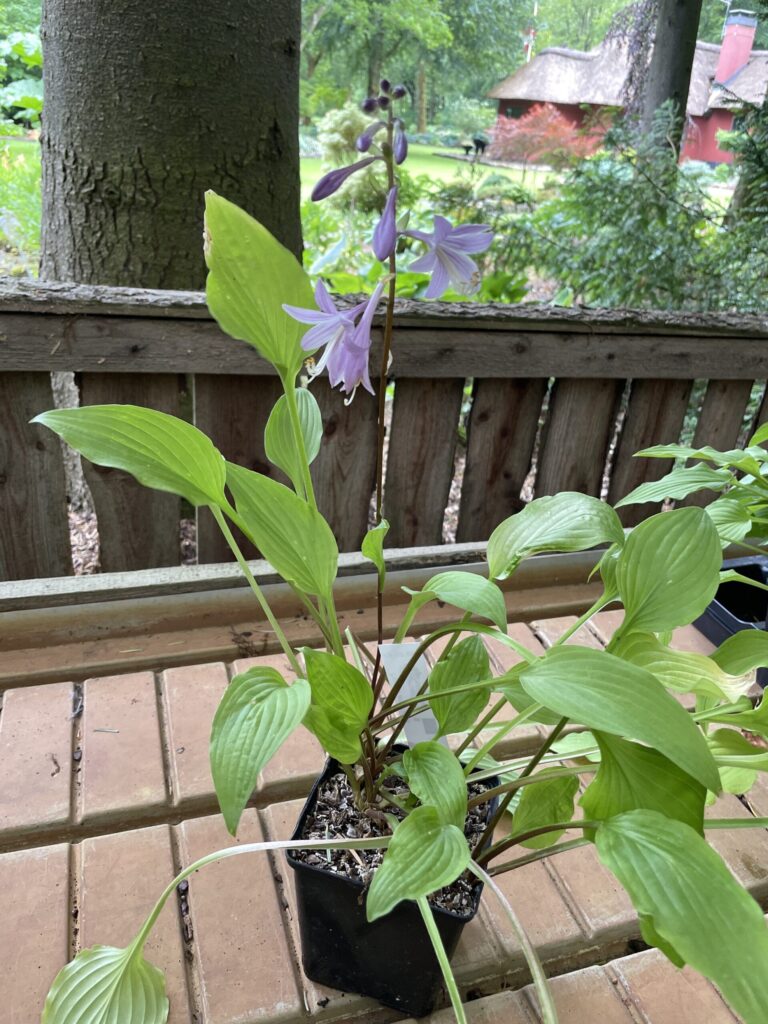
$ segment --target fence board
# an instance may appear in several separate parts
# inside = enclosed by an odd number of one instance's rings
[[[550,399],[549,411],[543,434],[534,488],[536,496],[551,494],[564,490],[599,495],[607,453],[613,432],[618,402],[625,382],[613,380],[588,380],[561,378],[555,382]]]
[[[377,428],[377,402],[361,392],[349,406],[344,406],[344,396],[341,392],[332,390],[326,378],[319,378],[312,385],[312,391],[318,402],[323,420],[323,439],[320,452],[311,469],[318,507],[330,524],[341,551],[358,551],[368,525],[369,508],[375,483]]]
[[[101,568],[106,572],[130,571],[178,564],[180,556],[180,499],[174,495],[154,490],[140,484],[129,474],[121,470],[99,466],[82,459],[83,472],[92,496],[98,524]],[[87,374],[79,377],[80,405],[115,404],[131,404],[150,408],[173,415],[179,415],[180,383],[177,374],[160,374],[149,376],[137,374]]]
[[[430,380],[404,379],[396,384],[385,488],[385,515],[392,527],[386,542],[395,547],[434,544],[441,542],[443,520],[453,476],[455,444],[464,383],[464,379]]]
[[[457,542],[487,538],[498,523],[522,508],[521,488],[529,471],[542,403],[547,386],[547,379],[505,380],[483,378],[477,381],[467,430],[467,448],[457,535]]]
[[[643,482],[659,479],[672,469],[673,460],[634,458],[636,452],[651,445],[673,443],[678,440],[683,423],[693,382],[689,381],[656,379],[633,381],[627,410],[612,467],[608,499],[613,504]],[[659,503],[645,503],[624,507],[618,511],[625,526],[633,526],[660,509]]]
[[[749,400],[753,381],[739,380],[711,379],[708,384],[695,432],[693,443],[695,447],[708,445],[718,450],[727,450],[736,446],[741,432],[745,413]],[[682,504],[703,507],[714,498],[713,492],[705,490],[689,496]]]
[[[61,446],[57,437],[43,426],[29,424],[30,418],[54,406],[50,373],[0,373],[0,520],[0,579],[13,580],[72,574],[72,563],[67,514],[66,493]]]
[[[273,406],[283,391],[278,377],[247,377],[200,374],[194,378],[194,420],[197,427],[208,435],[226,459],[252,470],[285,480],[266,457],[264,446],[264,429]],[[197,512],[197,539],[198,561],[203,564],[230,561],[233,556],[208,508],[199,508]],[[254,547],[237,528],[233,527],[235,538],[247,558],[259,557]]]

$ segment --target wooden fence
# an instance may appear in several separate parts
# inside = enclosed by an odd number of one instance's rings
[[[481,541],[500,520],[523,507],[523,490],[540,496],[564,489],[600,494],[606,483],[609,501],[670,470],[669,462],[631,458],[640,447],[677,440],[690,407],[694,381],[708,380],[695,431],[695,442],[728,448],[738,441],[754,384],[768,378],[768,321],[755,316],[642,313],[488,305],[402,302],[398,304],[391,373],[395,386],[385,491],[390,547],[439,544],[442,539],[444,515],[455,474],[460,419],[467,426],[456,540]],[[128,402],[191,416],[230,460],[270,473],[263,446],[263,427],[280,388],[275,374],[251,347],[224,336],[209,316],[202,295],[55,284],[0,287],[0,580],[66,575],[72,571],[61,444],[52,434],[28,420],[53,405],[50,371],[75,371],[83,405]],[[356,550],[367,527],[374,478],[376,403],[362,392],[348,408],[323,378],[312,385],[324,417],[324,443],[312,470],[320,507],[331,523],[342,551]],[[122,472],[84,466],[98,518],[103,570],[118,571],[179,564],[180,501],[140,487]],[[198,562],[222,562],[230,557],[207,510],[200,511],[197,529]],[[629,525],[649,509],[634,506],[623,513]],[[466,409],[465,384],[473,380],[471,407]],[[768,399],[754,419],[768,419]]]

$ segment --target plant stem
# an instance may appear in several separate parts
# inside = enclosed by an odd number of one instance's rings
[[[554,832],[565,831],[572,828],[589,829],[598,829],[601,823],[596,821],[571,820],[567,822],[555,823],[528,830],[511,836],[489,848],[484,849],[477,859],[479,864],[484,865],[492,858],[507,850],[528,840]]]
[[[506,697],[501,697],[491,708],[481,720],[469,731],[464,739],[455,752],[458,758],[462,753],[503,708],[507,702]]]
[[[317,510],[317,506],[306,447],[299,417],[295,385],[292,381],[288,381],[281,378],[289,412],[289,417],[292,425],[296,446],[299,453],[305,497],[310,506]]]
[[[541,705],[534,704],[508,722],[504,723],[494,736],[479,748],[465,767],[464,772],[467,778],[474,768],[499,742],[502,738],[514,729],[523,724],[534,714],[541,710]]]
[[[221,530],[241,569],[258,601],[261,608],[292,667],[297,676],[302,676],[302,671],[295,654],[290,646],[261,589],[255,579],[221,511],[217,506],[210,505],[211,510]]]
[[[496,796],[507,795],[511,798],[518,789],[555,778],[594,773],[598,770],[598,764],[588,766],[565,766],[543,771],[535,776],[519,777],[470,798],[468,805],[470,809],[485,803]]]
[[[467,1024],[466,1018],[459,990],[446,952],[438,929],[426,896],[418,897],[417,902],[434,950],[441,969],[454,1013],[456,1017],[457,1024]]]
[[[615,599],[613,596],[603,593],[593,605],[584,613],[554,642],[553,647],[559,646],[567,640],[583,625],[606,605]]]
[[[492,890],[499,900],[511,926],[529,967],[540,1007],[542,1024],[558,1024],[558,1016],[549,985],[541,962],[534,946],[510,903],[493,878],[475,863],[470,862],[469,869],[472,873]]]
[[[508,861],[489,869],[489,874],[494,876],[561,853],[589,844],[590,840],[583,838],[579,838],[557,844],[542,850],[533,851],[525,856]]]

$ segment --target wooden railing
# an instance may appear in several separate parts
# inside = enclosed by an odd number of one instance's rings
[[[481,541],[528,497],[568,489],[618,498],[635,486],[669,471],[669,462],[632,459],[638,448],[678,439],[687,415],[697,415],[694,442],[729,448],[740,436],[754,383],[768,378],[768,322],[758,317],[399,302],[391,373],[395,386],[385,487],[385,512],[391,524],[389,547],[440,544],[450,489],[463,455],[457,541]],[[263,472],[273,472],[263,452],[263,429],[280,387],[275,374],[250,346],[224,336],[209,316],[202,295],[55,284],[0,287],[0,580],[64,575],[72,572],[62,452],[57,438],[28,420],[53,405],[50,371],[76,371],[82,404],[129,402],[191,417],[229,459]],[[313,472],[319,505],[331,523],[342,551],[356,550],[368,524],[375,466],[376,403],[362,392],[348,408],[323,378],[311,385],[323,413],[325,435]],[[122,472],[84,466],[98,520],[103,570],[116,571],[179,564],[180,503],[176,498],[141,488]],[[207,509],[198,516],[198,562],[224,562],[229,555]],[[709,381],[699,410],[690,406],[694,381]],[[634,524],[649,509],[635,506],[624,511],[625,523]],[[458,451],[460,422],[466,426],[466,447]],[[473,380],[471,407],[466,410],[466,381]],[[768,418],[761,407],[754,420]]]

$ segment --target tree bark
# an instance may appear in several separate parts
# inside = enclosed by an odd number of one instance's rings
[[[417,95],[417,133],[425,133],[427,130],[427,80],[426,65],[423,60],[418,64],[416,89]]]
[[[44,0],[42,25],[45,97],[42,140],[43,209],[41,275],[45,279],[169,289],[200,289],[204,284],[202,229],[204,191],[213,189],[251,212],[298,256],[301,250],[298,115],[300,0],[187,0],[186,4],[139,0],[105,3],[100,0]]]
[[[654,114],[667,101],[673,101],[679,120],[673,135],[673,143],[679,148],[685,116],[702,0],[660,0],[653,50],[644,89],[641,125],[642,130],[646,133],[652,132]]]

